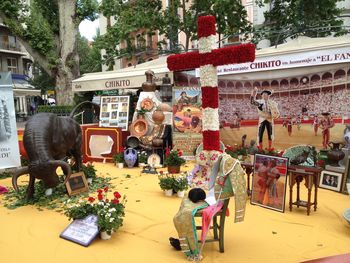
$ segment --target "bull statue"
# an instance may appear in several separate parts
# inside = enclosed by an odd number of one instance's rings
[[[19,169],[12,177],[12,184],[15,190],[18,191],[17,181],[20,176],[25,174],[29,174],[29,184],[27,189],[26,198],[28,200],[32,199],[34,194],[34,187],[35,179],[40,179],[43,181],[45,188],[53,188],[59,184],[59,178],[56,172],[57,167],[61,167],[66,176],[65,183],[71,175],[71,168],[69,164],[63,160],[68,156],[73,156],[75,160],[78,172],[81,168],[82,156],[81,150],[82,144],[82,134],[80,126],[73,118],[75,112],[81,105],[87,102],[83,102],[74,108],[69,117],[60,117],[51,113],[39,113],[31,117],[26,124],[23,137],[23,142],[28,158],[28,166]],[[94,105],[96,104],[89,102]]]

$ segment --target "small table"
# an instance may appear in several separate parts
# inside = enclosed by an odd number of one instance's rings
[[[292,207],[293,205],[305,207],[307,208],[307,215],[311,214],[310,213],[310,209],[313,204],[315,212],[317,208],[317,193],[320,175],[322,168],[318,167],[309,167],[292,165],[288,167],[289,177],[290,196],[289,207],[290,211],[292,211]],[[308,190],[308,197],[307,201],[300,200],[300,183],[305,179],[305,185]],[[296,183],[297,185],[297,197],[295,202],[293,202],[293,188]],[[315,188],[314,195],[314,200],[315,201],[311,202],[311,193],[313,187]]]
[[[247,192],[248,196],[251,196],[252,190],[251,192],[250,185],[250,176],[252,173],[254,169],[254,165],[251,163],[241,162],[241,165],[244,170],[245,168],[245,171],[247,175]]]

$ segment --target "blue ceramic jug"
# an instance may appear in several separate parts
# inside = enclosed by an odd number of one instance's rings
[[[135,164],[137,160],[137,152],[136,150],[132,148],[129,148],[124,151],[124,160],[128,167],[130,168],[134,167]]]

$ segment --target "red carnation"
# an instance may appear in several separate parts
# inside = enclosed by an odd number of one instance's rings
[[[93,203],[95,200],[95,198],[93,197],[89,197],[88,200],[89,202]]]
[[[97,190],[98,194],[102,194],[103,191],[100,189]]]
[[[120,192],[115,191],[117,192],[114,192],[114,197],[117,198],[117,199],[121,197],[122,196],[118,193]]]
[[[184,154],[180,151],[179,150],[178,154],[180,157]]]
[[[119,200],[118,199],[114,199],[112,200],[113,204],[118,204],[119,202]]]
[[[103,200],[103,195],[102,194],[98,194],[98,196],[97,196],[99,201]]]
[[[108,192],[108,187],[106,187],[102,190],[104,190],[104,192]]]

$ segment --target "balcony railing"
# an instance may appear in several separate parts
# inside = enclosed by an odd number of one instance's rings
[[[14,51],[21,51],[21,48],[19,44],[17,43],[12,43],[1,41],[0,42],[0,49],[2,49]]]

